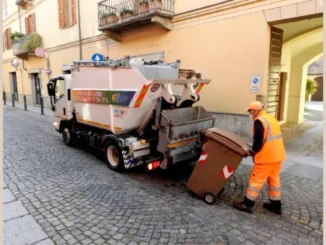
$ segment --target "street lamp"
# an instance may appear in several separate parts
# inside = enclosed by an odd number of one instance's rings
[[[11,66],[16,69],[17,69],[19,65],[19,61],[15,59],[14,58],[11,62]]]

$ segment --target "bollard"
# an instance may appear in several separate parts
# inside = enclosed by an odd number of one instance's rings
[[[6,94],[3,90],[3,95],[4,105],[6,105]]]
[[[12,106],[15,107],[15,97],[14,96],[16,95],[12,94]]]
[[[40,98],[41,106],[41,115],[44,115],[43,100],[43,97]]]
[[[23,96],[24,100],[24,106],[26,112],[27,110],[27,104],[26,99],[26,95]]]

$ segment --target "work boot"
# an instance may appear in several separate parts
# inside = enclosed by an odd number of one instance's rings
[[[267,202],[263,203],[263,207],[267,210],[276,214],[281,215],[282,213],[282,207],[281,209],[282,204],[281,201],[276,201],[270,200],[270,202]]]
[[[246,212],[252,214],[253,212],[253,210],[255,202],[250,200],[245,197],[244,200],[234,201],[233,206],[237,209],[241,211]]]

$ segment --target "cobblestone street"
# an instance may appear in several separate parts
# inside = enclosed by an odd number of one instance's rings
[[[132,244],[197,244],[234,245],[238,244],[253,245],[268,244],[272,245],[285,244],[322,244],[323,192],[322,179],[313,180],[283,173],[282,179],[284,215],[278,216],[269,213],[262,208],[262,203],[268,199],[266,185],[257,202],[254,214],[248,214],[237,211],[231,206],[234,199],[244,196],[251,167],[243,164],[231,178],[215,205],[210,206],[188,193],[185,183],[192,169],[179,169],[175,174],[156,172],[146,173],[139,171],[121,174],[111,171],[102,160],[97,159],[95,155],[82,150],[65,146],[60,135],[54,131],[51,117],[21,110],[10,106],[4,106],[4,181],[17,200],[21,201],[28,212],[34,218],[54,244],[109,244],[113,245]]]

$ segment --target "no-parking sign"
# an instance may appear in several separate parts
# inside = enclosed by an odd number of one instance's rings
[[[260,88],[260,80],[261,82],[260,76],[252,76],[251,81],[251,92],[259,92]]]

